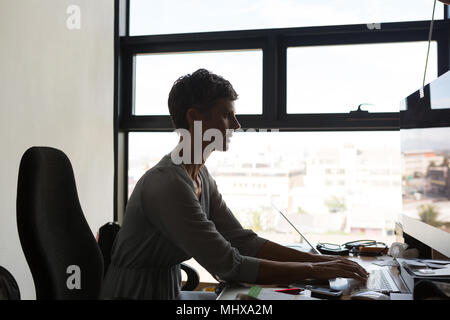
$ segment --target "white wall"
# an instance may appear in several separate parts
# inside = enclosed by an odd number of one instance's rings
[[[16,221],[16,196],[18,169],[21,157],[25,150],[32,146],[51,146],[61,149],[67,154],[73,165],[80,202],[91,229],[95,233],[102,224],[113,219],[113,77],[114,0],[0,0],[0,151],[0,264],[9,270],[17,280],[21,291],[22,299],[35,299],[33,280],[19,242]],[[80,29],[69,30],[66,23],[73,15],[65,12],[70,5],[77,5],[80,9]]]

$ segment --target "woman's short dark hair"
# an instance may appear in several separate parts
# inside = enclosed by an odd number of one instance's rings
[[[222,77],[204,69],[199,69],[193,73],[182,76],[176,80],[169,94],[168,101],[168,105],[171,118],[175,128],[180,128],[189,129],[186,117],[187,110],[192,107],[203,113],[205,113],[213,107],[219,99],[225,99],[236,100],[238,97],[230,82]]]

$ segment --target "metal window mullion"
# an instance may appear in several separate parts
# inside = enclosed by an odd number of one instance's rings
[[[447,28],[438,31],[436,36],[437,40],[438,62],[438,76],[440,76],[449,70],[450,70],[450,26]],[[433,32],[434,34],[434,29]]]
[[[129,15],[129,0],[115,0],[114,3],[114,86],[113,109],[113,129],[114,135],[113,139],[114,167],[113,182],[114,180],[113,193],[113,221],[118,221],[120,213],[118,212],[123,208],[119,208],[118,199],[122,197],[119,186],[123,181],[119,174],[119,165],[125,161],[126,154],[128,150],[124,153],[123,149],[120,145],[119,141],[120,121],[123,114],[122,103],[123,94],[122,89],[124,85],[123,70],[123,61],[120,37],[129,35],[128,29]]]
[[[428,41],[428,30],[422,30],[415,33],[407,33],[403,32],[399,33],[396,32],[392,33],[361,33],[349,34],[327,35],[307,35],[303,36],[287,37],[286,42],[286,47],[311,46],[319,46],[342,45],[360,45],[365,44],[409,42],[414,41]],[[440,32],[436,31],[433,36],[433,40],[437,40]]]
[[[287,47],[284,38],[280,38],[277,47],[278,60],[277,83],[278,94],[277,103],[277,120],[282,121],[286,118],[287,114]]]
[[[160,43],[159,41],[155,43],[151,42],[143,44],[127,43],[123,44],[123,46],[128,48],[134,54],[169,53],[183,52],[208,51],[242,50],[262,49],[264,45],[264,37],[253,37],[255,38],[235,39],[222,40],[218,39],[212,39],[201,41],[198,40],[168,41]]]
[[[123,138],[123,175],[124,175],[122,200],[123,202],[123,207],[122,220],[125,214],[125,209],[127,205],[128,197],[128,188],[129,166],[129,133],[128,131],[123,133],[124,134]]]
[[[277,119],[277,112],[278,108],[277,97],[279,93],[278,90],[276,81],[278,72],[279,60],[280,58],[276,49],[277,47],[277,40],[275,36],[269,35],[266,41],[266,45],[263,50],[263,82],[262,86],[263,102],[263,109],[262,116],[265,121],[273,121]]]
[[[437,49],[438,53],[437,66],[438,70],[437,71],[438,77],[440,76],[449,70],[450,70],[450,51],[449,38],[449,34],[447,31],[447,35],[440,37],[440,38],[437,42]]]
[[[119,125],[121,130],[126,129],[122,124],[129,121],[132,115],[133,109],[133,102],[134,98],[133,96],[135,79],[134,78],[134,57],[129,50],[122,50],[121,58],[122,66],[122,77],[122,83],[120,89],[121,96],[120,103],[120,108],[119,110],[120,118]]]

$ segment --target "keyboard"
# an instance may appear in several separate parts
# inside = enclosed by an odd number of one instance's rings
[[[371,271],[366,285],[367,289],[376,291],[389,292],[401,292],[397,286],[388,270],[384,269],[377,269]]]
[[[355,279],[345,278],[338,278],[330,281],[330,288],[338,290],[342,290],[348,293],[363,290],[368,290],[377,291],[385,293],[392,292],[400,292],[400,290],[394,281],[390,273],[387,269],[376,269],[371,271],[367,283],[364,285],[359,281]]]

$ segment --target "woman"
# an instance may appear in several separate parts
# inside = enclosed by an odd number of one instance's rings
[[[102,297],[117,297],[139,299],[181,299],[195,297],[180,291],[181,282],[180,263],[193,257],[208,271],[222,280],[261,284],[287,284],[304,279],[326,279],[340,277],[355,278],[365,282],[368,273],[355,262],[341,258],[306,253],[287,248],[257,236],[253,231],[243,229],[223,200],[215,182],[204,164],[211,150],[202,135],[209,130],[216,133],[213,143],[216,151],[227,151],[231,131],[241,128],[235,116],[234,103],[238,96],[228,81],[202,68],[192,74],[181,77],[173,85],[168,100],[169,110],[174,126],[185,134],[180,137],[180,143],[155,166],[146,172],[137,183],[127,205],[122,227],[113,246],[111,264],[106,275],[102,292]],[[215,298],[213,294],[203,293],[205,298]]]

